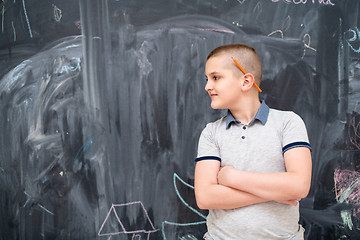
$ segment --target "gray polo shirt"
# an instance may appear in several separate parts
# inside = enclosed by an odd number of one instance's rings
[[[195,161],[199,161],[212,159],[221,161],[221,166],[232,166],[237,169],[252,172],[286,172],[283,153],[288,150],[295,147],[307,147],[311,149],[309,142],[305,125],[302,119],[296,113],[289,111],[281,111],[269,108],[264,101],[263,101],[255,117],[249,124],[245,125],[234,119],[229,110],[227,116],[220,119],[207,125],[201,134],[198,147],[198,155]],[[204,239],[218,240],[223,239],[229,240],[232,239],[254,239],[258,240],[263,239],[303,239],[303,228],[298,224],[299,218],[299,207],[279,203],[271,201],[235,209],[227,210],[218,209],[214,210],[209,210],[209,214],[207,218],[207,224],[208,232],[205,234]]]

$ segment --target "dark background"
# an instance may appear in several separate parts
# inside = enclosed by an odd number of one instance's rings
[[[208,0],[151,0],[56,1],[52,0],[3,0],[0,5],[0,239],[182,239],[201,239],[206,229],[204,222],[207,213],[196,208],[192,185],[198,138],[206,123],[218,119],[225,112],[211,110],[205,87],[204,66],[207,54],[219,45],[237,42],[243,42],[254,46],[262,57],[263,65],[262,97],[270,107],[297,112],[305,121],[313,151],[313,177],[311,190],[307,198],[300,202],[301,222],[306,230],[305,239],[360,239],[360,162],[360,108],[360,59],[359,0]]]

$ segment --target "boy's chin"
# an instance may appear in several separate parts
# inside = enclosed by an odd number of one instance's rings
[[[226,109],[226,107],[215,104],[211,104],[211,108],[215,110],[216,109]]]

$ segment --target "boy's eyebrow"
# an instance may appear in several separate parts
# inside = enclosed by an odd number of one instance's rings
[[[217,72],[213,72],[208,75],[213,75],[220,74],[222,73]],[[206,73],[205,76],[207,76]]]

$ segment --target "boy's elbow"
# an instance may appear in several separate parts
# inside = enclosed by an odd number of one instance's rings
[[[197,205],[199,209],[206,210],[210,209],[211,208],[210,205],[209,197],[207,195],[205,191],[203,191],[199,190],[195,192],[195,196]]]
[[[203,210],[207,210],[210,209],[205,206],[207,206],[206,203],[198,201],[199,200],[196,200],[198,208]]]
[[[297,190],[295,194],[296,195],[294,199],[302,199],[306,198],[310,190],[310,182],[304,182],[301,184],[299,184]]]
[[[208,203],[206,202],[206,198],[198,194],[197,196],[196,194],[196,202],[199,209],[205,210],[209,209],[208,207]]]
[[[306,185],[302,188],[301,193],[301,198],[300,199],[306,198],[310,190],[310,185]]]

